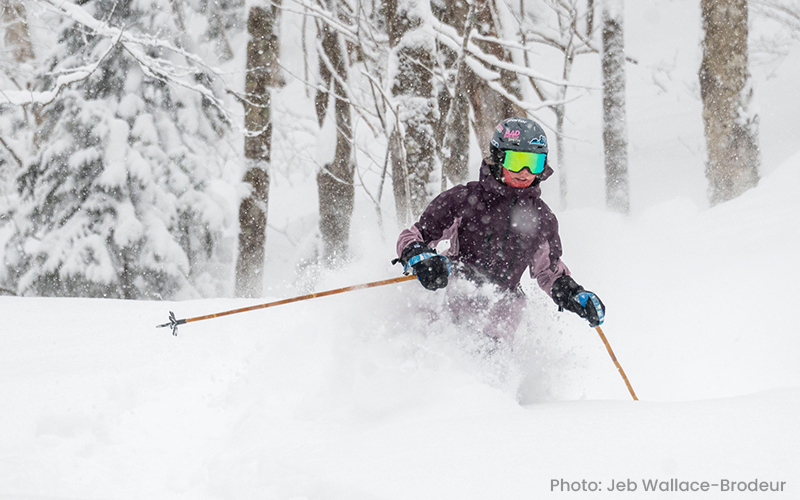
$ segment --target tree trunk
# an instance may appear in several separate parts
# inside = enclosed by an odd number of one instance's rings
[[[502,94],[490,88],[486,80],[469,69],[465,78],[466,92],[470,99],[474,115],[476,136],[483,155],[488,156],[490,139],[497,124],[504,119],[515,116],[526,117],[526,112]],[[476,0],[476,18],[475,25],[482,36],[499,37],[498,22],[495,15],[496,11],[495,0]],[[508,70],[490,67],[489,69],[500,73],[500,85],[507,93],[521,100],[522,96],[520,85],[516,74]],[[493,55],[503,61],[511,62],[511,57],[507,50],[500,45],[492,42],[480,41],[476,43],[483,52]]]
[[[470,108],[469,99],[463,87],[466,65],[462,63],[458,72],[459,75],[456,80],[455,95],[450,105],[446,118],[442,152],[442,191],[446,190],[446,179],[454,185],[462,183],[467,179],[469,170],[469,154],[470,138],[469,115]]]
[[[746,0],[701,0],[704,33],[702,61],[699,74],[708,157],[706,165],[706,174],[709,184],[709,200],[712,205],[735,198],[758,184],[760,163],[757,136],[758,117],[748,110],[753,91],[749,81],[748,58],[748,5]]]
[[[320,221],[320,227],[324,248],[323,260],[332,265],[340,261],[346,253],[348,245],[350,224],[354,205],[354,166],[352,158],[352,129],[351,109],[349,103],[341,98],[347,94],[344,85],[348,78],[346,49],[343,41],[336,30],[327,24],[322,24],[320,28],[324,54],[328,62],[320,58],[320,73],[327,89],[318,91],[316,99],[318,118],[321,127],[330,102],[330,89],[334,94],[334,113],[337,132],[334,160],[317,174]],[[336,10],[335,0],[329,6]],[[335,79],[331,69],[335,72]]]
[[[555,144],[556,142],[556,157],[558,162],[560,199],[561,206],[562,210],[567,208],[568,184],[568,165],[565,156],[565,135],[564,131],[566,116],[566,100],[569,87],[565,86],[560,86],[557,90],[557,100],[561,103],[551,107],[556,117]],[[574,47],[570,42],[564,50],[564,59],[562,73],[562,80],[567,81],[569,80],[575,56]],[[568,32],[571,39],[574,35],[566,30],[573,30],[575,25],[572,22],[561,25],[562,33]],[[565,25],[570,27],[565,29]]]
[[[247,48],[247,71],[245,83],[247,99],[245,106],[245,125],[247,132],[245,139],[245,156],[249,165],[243,181],[251,185],[251,194],[241,202],[239,210],[240,233],[239,238],[239,253],[236,268],[235,294],[239,297],[256,297],[261,295],[263,280],[269,182],[269,169],[271,146],[270,88],[273,83],[278,49],[277,28],[277,7],[268,8],[252,7],[249,13],[248,30],[250,37]]]
[[[395,129],[391,136],[390,145],[392,153],[393,185],[397,211],[398,224],[403,228],[419,216],[427,205],[432,190],[428,184],[435,165],[436,138],[434,133],[439,117],[438,105],[434,90],[433,72],[435,65],[435,41],[431,32],[421,25],[428,14],[427,4],[419,0],[406,1],[399,3],[395,0],[388,0],[384,6],[391,49],[390,58],[392,67],[396,68],[390,87],[397,113]]]
[[[19,63],[23,63],[34,58],[34,53],[29,33],[24,3],[18,0],[0,0],[0,10],[2,13],[1,19],[5,28],[4,42],[7,47],[11,47],[14,60]]]
[[[609,208],[625,214],[629,213],[629,191],[627,157],[627,131],[625,101],[625,60],[623,30],[623,9],[621,0],[604,0],[602,17],[603,27],[602,33],[603,45],[602,61],[603,83],[603,134],[606,180],[606,203]]]
[[[564,211],[567,207],[568,183],[568,174],[567,163],[565,160],[564,127],[566,111],[566,106],[562,104],[551,107],[556,117],[556,126],[555,135],[556,155],[559,177],[560,208]],[[548,158],[548,162],[552,161]]]
[[[469,152],[470,134],[469,118],[470,106],[469,98],[465,86],[468,68],[466,64],[466,52],[475,18],[474,3],[470,3],[470,7],[465,19],[465,23],[462,32],[462,46],[456,65],[456,75],[453,93],[453,98],[448,100],[446,113],[443,113],[444,121],[441,125],[443,130],[442,147],[442,192],[447,188],[446,182],[448,178],[454,185],[464,182],[468,175],[469,169],[468,156]]]
[[[495,126],[504,119],[514,116],[525,116],[525,111],[502,94],[491,88],[486,80],[469,68],[465,67],[461,85],[474,113],[474,126],[479,146],[484,156],[488,156],[489,142]],[[471,6],[474,12],[473,24],[481,35],[498,37],[498,25],[495,14],[496,10],[495,0],[474,0],[471,4],[458,0],[445,0],[435,14],[443,22],[455,28],[461,36],[465,36],[465,26],[468,25],[467,16]],[[499,83],[506,93],[521,99],[521,90],[516,74],[510,71],[492,67],[488,68],[500,74]],[[493,42],[479,41],[475,43],[484,52],[504,61],[511,61],[510,54],[501,46]],[[452,127],[460,119],[468,123],[469,116],[460,117],[455,115],[452,122],[448,113],[450,104],[448,100],[446,108],[442,108],[442,112],[447,114],[447,120],[442,120],[441,129]],[[450,57],[451,64],[455,64],[459,57]]]

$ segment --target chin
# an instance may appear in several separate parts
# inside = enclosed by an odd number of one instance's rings
[[[531,179],[523,181],[519,180],[513,180],[507,183],[510,187],[519,188],[526,188],[530,186],[533,182],[536,179]]]

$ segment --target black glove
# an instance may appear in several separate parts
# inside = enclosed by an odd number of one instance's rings
[[[586,290],[575,282],[570,276],[563,275],[554,282],[551,292],[552,298],[559,307],[559,311],[568,310],[577,314],[581,317],[587,319],[591,327],[597,327],[603,323],[605,312],[605,306],[596,294]]]
[[[434,290],[443,288],[448,284],[448,280],[450,265],[449,259],[442,255],[437,254],[435,250],[430,248],[422,242],[415,241],[404,248],[399,259],[395,259],[393,263],[399,262],[403,264],[405,273],[408,274],[412,272],[416,275],[419,281],[425,289]]]

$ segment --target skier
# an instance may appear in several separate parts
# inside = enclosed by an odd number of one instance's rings
[[[414,273],[424,288],[434,290],[447,286],[452,264],[453,277],[466,279],[478,285],[493,284],[502,297],[489,305],[488,311],[472,297],[455,297],[449,302],[457,316],[474,314],[475,310],[486,314],[486,334],[495,340],[510,339],[519,325],[526,301],[520,287],[520,278],[526,269],[558,306],[560,311],[567,309],[586,319],[592,327],[602,324],[605,311],[604,305],[594,293],[585,290],[573,280],[567,267],[561,260],[562,250],[556,217],[542,199],[539,184],[554,173],[547,161],[548,148],[546,136],[539,124],[530,119],[514,117],[503,120],[495,129],[490,144],[490,156],[482,161],[479,181],[456,186],[440,194],[429,204],[418,221],[399,235],[397,243],[398,262],[402,263],[406,274]],[[449,240],[450,247],[440,255],[434,248],[442,240]]]

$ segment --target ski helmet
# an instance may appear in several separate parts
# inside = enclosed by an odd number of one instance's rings
[[[548,151],[547,139],[544,131],[540,125],[534,121],[526,118],[513,117],[504,120],[497,125],[491,138],[489,150],[493,163],[502,164],[505,157],[505,151],[512,151],[538,153],[547,155]]]

